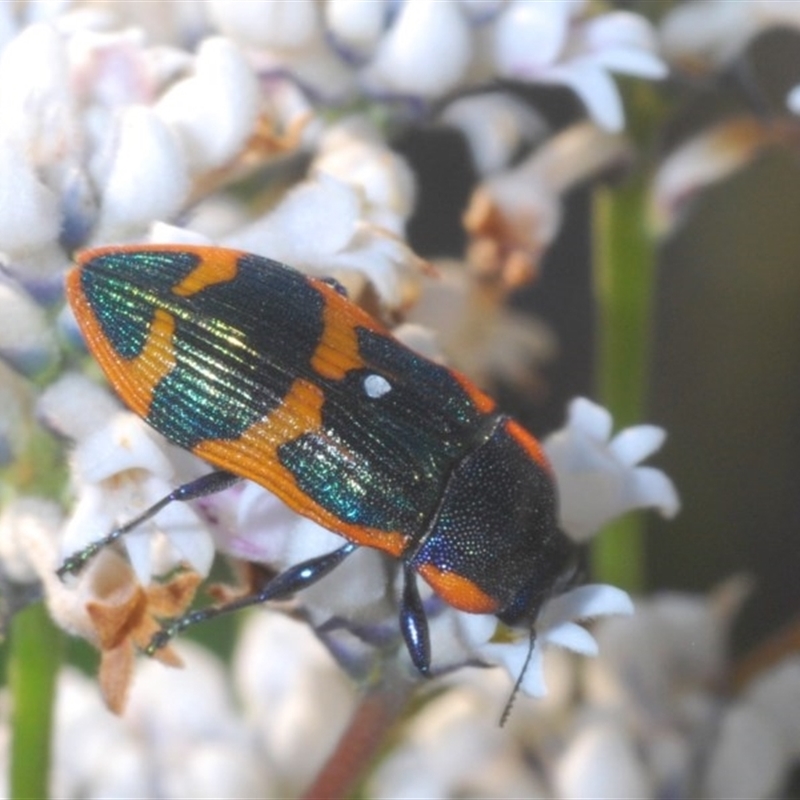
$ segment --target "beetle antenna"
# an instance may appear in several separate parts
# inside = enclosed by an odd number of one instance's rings
[[[536,638],[535,629],[532,623],[530,627],[529,644],[528,651],[524,662],[522,668],[511,692],[508,700],[503,710],[499,723],[499,727],[503,728],[509,717],[517,696],[520,690],[523,679],[531,661],[534,649]]]

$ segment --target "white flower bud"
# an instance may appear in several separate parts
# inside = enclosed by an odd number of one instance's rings
[[[224,38],[218,37],[205,40],[197,52],[194,75],[174,85],[158,102],[154,110],[175,132],[182,143],[190,169],[195,173],[220,167],[239,152],[253,130],[258,113],[259,103],[258,84],[252,71],[236,47]]]
[[[238,41],[259,47],[291,50],[303,48],[318,36],[320,25],[314,0],[263,0],[256,2],[249,0],[208,0],[207,6],[210,17],[223,33]]]
[[[386,4],[372,0],[328,0],[325,6],[325,13],[327,25],[334,36],[348,46],[358,49],[367,49],[373,46],[382,34],[388,8]]]
[[[58,197],[39,180],[33,167],[16,147],[5,141],[0,141],[0,225],[0,250],[10,255],[25,254],[54,243],[59,235],[61,222]]]
[[[397,93],[426,97],[438,97],[455,88],[465,75],[472,55],[472,38],[470,28],[457,3],[452,0],[408,0],[403,5],[398,18],[378,46],[374,60],[366,71],[365,78],[369,86]]]
[[[172,133],[152,109],[141,106],[131,106],[123,112],[112,135],[111,151],[92,165],[96,183],[101,189],[101,205],[98,227],[103,236],[108,237],[145,228],[153,219],[168,218],[179,210],[187,195],[189,183],[183,154]]]

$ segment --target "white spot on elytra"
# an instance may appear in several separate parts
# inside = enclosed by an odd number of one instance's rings
[[[383,376],[376,374],[371,374],[364,377],[363,386],[368,397],[375,399],[387,394],[392,388],[390,383]]]

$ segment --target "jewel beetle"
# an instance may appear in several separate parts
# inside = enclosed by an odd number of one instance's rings
[[[420,576],[446,604],[467,612],[495,614],[505,624],[532,627],[539,608],[555,588],[572,558],[572,545],[556,525],[556,499],[550,467],[539,443],[462,374],[430,361],[410,350],[352,301],[335,282],[312,278],[268,258],[223,248],[177,245],[101,247],[83,252],[66,278],[67,296],[88,347],[122,400],[164,437],[211,463],[217,470],[179,488],[136,519],[66,560],[59,573],[77,572],[95,552],[172,502],[197,498],[247,478],[267,488],[297,512],[342,536],[346,543],[335,551],[285,570],[256,593],[227,604],[190,613],[163,630],[166,638],[189,624],[232,609],[290,595],[319,580],[359,546],[373,547],[398,560],[404,575],[399,625],[415,667],[429,675],[431,658],[428,623],[416,582]]]

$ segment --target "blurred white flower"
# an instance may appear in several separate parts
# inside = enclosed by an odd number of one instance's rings
[[[628,146],[620,135],[609,133],[587,122],[574,125],[547,139],[530,156],[511,168],[491,175],[481,182],[474,191],[464,217],[464,227],[471,238],[469,260],[483,273],[503,270],[511,274],[535,272],[542,255],[553,241],[561,225],[562,195],[577,183],[623,161],[628,155]]]
[[[654,32],[645,18],[630,12],[617,11],[586,18],[581,17],[585,4],[581,2],[542,3],[535,0],[512,0],[498,19],[494,35],[495,59],[500,76],[532,82],[567,85],[576,93],[585,105],[590,117],[599,125],[611,131],[620,131],[624,123],[624,113],[619,93],[609,73],[616,72],[653,80],[665,77],[668,70],[657,54],[657,44]]]
[[[678,513],[680,505],[677,493],[671,481],[662,471],[652,467],[641,467],[636,464],[661,448],[666,433],[656,426],[642,425],[625,429],[611,439],[612,419],[608,411],[584,398],[578,398],[570,403],[567,426],[544,440],[544,447],[555,473],[558,490],[560,527],[576,541],[584,541],[596,533],[606,522],[631,510],[639,508],[654,508],[668,518]]]
[[[794,759],[800,758],[800,656],[794,655],[784,659],[775,666],[759,675],[747,686],[742,699],[765,719],[769,720],[781,739],[787,756]]]
[[[33,403],[33,389],[23,377],[4,363],[0,362],[0,465],[5,466],[16,458],[30,439],[31,429],[27,424],[29,411]]]
[[[733,578],[707,597],[668,593],[640,602],[635,616],[599,620],[594,630],[599,655],[577,669],[563,651],[548,650],[547,683],[555,685],[555,696],[533,702],[520,695],[504,731],[487,724],[507,695],[507,684],[490,672],[466,670],[444,679],[450,690],[432,698],[405,727],[400,742],[378,767],[368,784],[371,797],[456,796],[525,796],[571,798],[641,798],[701,796],[715,799],[781,796],[797,753],[797,724],[800,695],[800,661],[792,656],[762,676],[734,700],[722,690],[727,668],[727,633],[746,591],[748,582]],[[627,596],[618,592],[619,612],[631,611]],[[489,781],[489,790],[480,792],[480,775]],[[501,769],[496,759],[498,748],[503,754]],[[569,594],[552,602],[570,603]],[[587,599],[595,588],[583,587]],[[585,643],[595,643],[584,631]]]
[[[57,166],[77,154],[78,129],[73,96],[70,90],[67,52],[62,38],[52,25],[40,23],[25,27],[5,48],[0,57],[0,140],[13,144],[28,162],[39,168]]]
[[[700,68],[721,67],[741,53],[752,39],[768,29],[781,26],[800,29],[800,4],[783,0],[749,0],[745,3],[734,0],[696,0],[674,5],[661,22],[660,31],[662,50],[667,58],[692,71]]]
[[[27,159],[17,145],[0,140],[0,173],[4,177],[0,184],[0,250],[16,260],[27,259],[33,252],[54,248],[60,231],[61,217],[58,198],[54,192],[41,182],[34,167]]]
[[[780,128],[768,125],[754,118],[743,117],[729,120],[706,129],[682,143],[662,161],[652,184],[649,213],[652,226],[659,235],[669,235],[682,220],[691,204],[701,192],[715,183],[723,181],[752,162],[767,146],[780,139]]]
[[[261,609],[249,617],[243,627],[233,659],[234,681],[244,706],[246,718],[257,734],[261,750],[260,761],[273,777],[277,796],[295,796],[302,791],[330,753],[349,720],[357,701],[355,687],[339,667],[308,625],[269,609]]]
[[[406,161],[388,147],[375,127],[362,117],[350,117],[328,129],[317,143],[317,154],[308,171],[311,177],[319,176],[324,181],[327,174],[359,190],[362,200],[365,220],[398,236],[403,236],[405,224],[413,211],[415,198],[415,179]]]
[[[543,138],[548,131],[546,121],[530,105],[505,92],[494,91],[487,93],[462,97],[447,105],[440,117],[442,122],[458,129],[464,136],[470,149],[474,165],[480,175],[484,176],[506,167],[521,148]]]
[[[325,19],[328,29],[338,43],[359,54],[369,51],[378,41],[384,30],[387,15],[391,10],[389,4],[367,0],[329,0],[324,5]]]
[[[294,0],[290,3],[279,0],[265,0],[256,4],[249,0],[210,0],[206,3],[210,17],[223,33],[247,44],[279,50],[294,50],[303,48],[319,36],[321,23],[314,0]]]
[[[220,661],[199,646],[183,641],[178,647],[187,667],[183,670],[167,669],[153,661],[141,664],[125,716],[115,717],[101,704],[94,681],[69,668],[61,671],[55,722],[53,795],[61,797],[146,797],[156,792],[163,798],[208,797],[243,798],[261,796],[272,781],[254,745],[249,728],[238,714],[227,689],[228,680]]]
[[[456,0],[407,0],[401,6],[397,17],[378,45],[373,59],[361,77],[369,91],[379,91],[431,98],[439,97],[456,87],[465,75],[472,53],[471,30]]]
[[[597,626],[594,632],[603,657],[586,665],[586,692],[591,703],[601,708],[624,708],[633,716],[643,715],[642,725],[661,725],[668,721],[678,727],[699,724],[712,709],[704,699],[707,687],[719,679],[725,664],[727,638],[733,614],[742,601],[742,586],[738,582],[720,589],[720,596],[726,593],[736,601],[721,603],[703,597],[667,592],[637,602],[635,614],[629,619],[611,619]]]
[[[788,94],[786,100],[787,106],[792,113],[800,115],[800,85],[793,88]]]
[[[54,502],[35,497],[21,497],[5,505],[0,516],[0,571],[4,577],[21,584],[42,580],[48,572],[53,573],[57,560],[62,512]]]
[[[58,356],[55,338],[51,327],[44,311],[32,298],[19,287],[0,281],[0,359],[25,375],[35,376],[55,366]]]
[[[458,686],[432,700],[403,728],[401,744],[382,760],[368,782],[368,796],[376,799],[407,800],[451,797],[474,798],[488,797],[547,798],[552,796],[546,787],[546,780],[526,763],[521,749],[510,735],[491,722],[496,713],[497,695],[488,696],[470,687]]]
[[[769,721],[754,709],[746,705],[734,703],[725,710],[719,723],[718,732],[705,773],[702,788],[703,796],[729,800],[765,800],[779,795],[789,767],[777,732]]]
[[[634,738],[621,721],[612,719],[601,719],[582,726],[560,756],[554,770],[554,781],[557,796],[561,798],[592,798],[596,800],[644,800],[658,797],[656,790]]]
[[[192,55],[176,48],[147,48],[145,34],[140,27],[105,31],[78,27],[68,40],[72,90],[80,103],[86,110],[86,125],[88,136],[100,139],[109,114],[116,109],[133,104],[151,105],[163,86],[191,67]]]
[[[232,43],[220,37],[213,37],[205,40],[199,47],[194,64],[194,74],[170,87],[154,107],[155,112],[176,132],[182,144],[188,166],[193,173],[218,168],[236,155],[253,132],[259,109],[258,83],[255,76],[243,57]]]
[[[153,110],[144,106],[129,106],[121,114],[91,166],[94,179],[100,191],[101,203],[96,237],[101,240],[135,235],[147,227],[153,219],[168,218],[178,211],[188,196],[189,184],[185,157],[173,133]]]
[[[435,339],[438,346],[434,360],[445,360],[448,365],[465,373],[480,386],[486,386],[499,379],[508,382],[526,392],[534,393],[540,386],[541,368],[555,356],[557,344],[554,334],[546,325],[529,315],[515,312],[497,301],[496,296],[476,285],[465,264],[434,261],[435,275],[422,277],[420,298],[407,315],[408,321],[424,326]],[[421,351],[431,359],[433,350]]]

